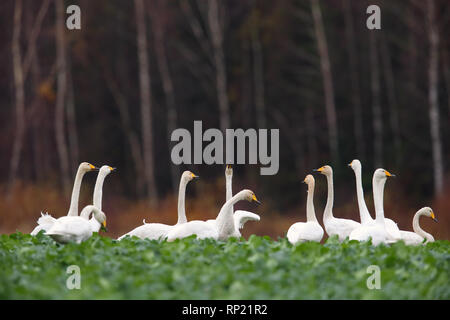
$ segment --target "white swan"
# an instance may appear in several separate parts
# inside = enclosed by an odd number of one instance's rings
[[[428,207],[424,207],[417,211],[414,216],[413,221],[413,228],[414,232],[406,231],[400,231],[401,236],[401,240],[402,240],[408,245],[419,245],[423,243],[425,238],[427,240],[424,242],[434,242],[434,237],[430,234],[426,232],[420,227],[419,222],[419,218],[422,216],[426,216],[432,218],[436,222],[438,222],[432,209]]]
[[[233,215],[233,217],[235,229],[229,234],[229,237],[233,237],[240,238],[241,236],[240,229],[242,229],[247,221],[260,221],[260,216],[254,213],[244,210],[237,210],[233,213],[233,205],[229,209]],[[233,170],[231,165],[227,165],[225,170],[226,190],[226,202],[232,198],[232,184]],[[205,221],[214,225],[216,224],[216,219],[210,219]]]
[[[364,225],[374,224],[375,220],[371,216],[365,202],[363,189],[362,184],[361,170],[362,170],[361,162],[357,159],[355,159],[347,166],[351,167],[354,172],[356,180],[357,200],[360,214],[361,224]],[[396,241],[400,240],[400,231],[396,223],[392,220],[388,218],[384,218],[385,222],[386,229],[388,233],[388,240],[392,241]]]
[[[101,211],[102,211],[102,193],[104,181],[106,177],[107,176],[112,172],[116,170],[117,169],[107,165],[103,165],[100,169],[98,174],[97,177],[94,189],[93,198],[93,205]],[[97,220],[93,215],[89,221],[92,224],[93,228],[100,228],[100,226]]]
[[[91,164],[86,162],[82,162],[79,166],[76,174],[72,192],[70,206],[68,211],[67,216],[78,216],[78,209],[79,197],[81,185],[82,180],[85,174],[90,171],[96,171],[99,169]],[[30,234],[34,236],[38,234],[42,230],[47,231],[52,225],[57,220],[47,213],[45,214],[41,213],[41,217],[37,221],[38,225],[33,230]]]
[[[243,200],[260,203],[257,199],[254,193],[250,190],[244,189],[234,196],[223,205],[217,217],[215,224],[204,221],[196,220],[175,226],[167,235],[167,241],[173,241],[176,239],[188,237],[194,234],[200,239],[211,238],[217,240],[226,240],[235,229],[233,215],[230,209],[236,202]]]
[[[135,236],[144,239],[157,240],[166,238],[167,234],[174,226],[160,223],[145,223],[144,219],[144,224],[125,234],[117,239],[120,240],[127,236]],[[187,221],[185,210],[185,197],[186,187],[189,182],[194,179],[198,179],[200,177],[189,171],[184,171],[181,177],[179,186],[178,203],[178,220],[175,226],[186,223]]]
[[[101,226],[102,227],[106,228],[106,217],[104,213],[93,205],[87,205],[82,211],[79,216],[65,216],[58,218],[48,231],[44,234],[51,236],[56,242],[63,243],[73,242],[80,243],[86,240],[92,236],[93,232],[98,232]],[[94,227],[92,223],[89,222],[89,217],[92,212],[98,224],[98,227]]]
[[[294,224],[288,229],[287,236],[289,242],[293,244],[306,241],[313,241],[320,242],[322,238],[324,233],[323,229],[317,220],[315,213],[313,199],[314,195],[314,191],[315,181],[313,175],[307,175],[303,182],[308,185],[307,196],[307,209],[306,207],[307,222],[298,222]]]
[[[390,243],[388,233],[386,229],[385,222],[383,204],[383,195],[385,183],[388,177],[395,176],[384,169],[377,169],[374,173],[372,181],[373,185],[373,194],[376,217],[374,224],[363,225],[353,231],[350,235],[350,240],[366,241],[370,238],[372,238],[372,244],[376,246],[381,243]]]
[[[325,228],[325,230],[328,236],[338,235],[340,241],[345,240],[355,228],[359,227],[361,224],[355,221],[349,219],[335,218],[333,215],[332,211],[334,199],[333,180],[333,173],[332,169],[329,165],[325,165],[318,169],[313,170],[326,176],[327,180],[328,188],[328,192],[326,205],[323,216],[323,221]]]

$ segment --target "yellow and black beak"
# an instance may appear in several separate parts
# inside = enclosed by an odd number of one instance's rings
[[[228,164],[226,165],[226,169],[232,169],[232,165]]]
[[[103,222],[101,226],[101,230],[107,232],[108,231],[106,227],[106,220],[104,221]]]
[[[99,168],[91,164],[89,164],[90,170],[93,171],[99,171]]]
[[[111,172],[117,170],[117,168],[115,167],[109,167],[109,168]]]
[[[348,167],[352,167],[352,162],[348,164]]]
[[[252,202],[255,202],[259,205],[261,205],[261,202],[257,199],[255,195],[253,194],[252,198]]]
[[[395,174],[393,174],[389,172],[386,170],[384,171],[387,177],[395,177]]]
[[[433,220],[436,222],[438,222],[437,218],[435,216],[434,212],[432,211],[430,216],[432,219]]]
[[[322,172],[324,169],[324,167],[321,167],[317,169],[313,169],[314,172]]]
[[[192,175],[192,179],[199,179],[200,177],[199,176],[194,174],[193,172]]]

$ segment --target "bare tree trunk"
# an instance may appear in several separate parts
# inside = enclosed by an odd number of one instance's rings
[[[68,63],[68,78],[67,76],[68,84],[67,107],[68,136],[69,138],[70,160],[71,168],[72,172],[76,172],[78,165],[79,160],[78,137],[76,122],[75,105],[75,101],[73,89],[73,82],[71,70],[70,58],[69,56]]]
[[[353,22],[350,0],[344,0],[344,15],[346,26],[346,36],[349,58],[351,89],[351,94],[353,107],[354,123],[353,130],[356,142],[356,147],[357,157],[363,160],[365,159],[364,136],[361,101],[357,63],[357,57],[355,43],[354,27]]]
[[[448,52],[445,52],[443,55],[443,63],[444,75],[447,92],[447,96],[448,112],[449,122],[450,120],[450,65],[448,59]]]
[[[383,65],[384,77],[386,81],[386,86],[389,105],[390,116],[389,117],[391,129],[393,136],[395,151],[395,161],[398,167],[401,162],[401,156],[402,152],[401,147],[400,130],[400,126],[398,113],[398,109],[397,98],[395,92],[395,88],[394,77],[392,69],[390,54],[388,45],[387,40],[384,35],[384,33],[381,33],[381,53],[382,61]]]
[[[245,116],[251,113],[251,96],[252,92],[250,74],[251,74],[250,59],[249,45],[247,39],[241,41],[242,45],[241,49],[242,59],[242,70],[241,77],[241,88],[242,92],[240,102],[241,100],[240,106],[241,106],[239,119],[243,122],[240,123],[246,128],[252,127],[251,117]]]
[[[177,123],[177,115],[175,97],[174,88],[170,72],[164,40],[165,26],[165,22],[162,21],[161,17],[164,13],[166,9],[164,1],[156,1],[156,8],[154,10],[150,10],[152,13],[152,23],[153,29],[155,50],[157,62],[162,80],[163,89],[165,97],[165,102],[167,109],[167,134],[170,140],[171,133],[176,129]],[[179,168],[171,162],[170,165],[172,188],[175,192],[178,192],[178,184],[180,172]],[[170,144],[169,146],[168,145],[170,151]]]
[[[306,107],[306,112],[305,110],[306,115],[305,118],[306,122],[305,126],[306,130],[307,143],[308,149],[308,157],[311,163],[308,163],[308,165],[317,163],[318,155],[318,149],[316,137],[317,136],[315,130],[314,125],[315,123],[314,118],[313,109],[309,103]]]
[[[64,34],[65,28],[64,9],[64,5],[62,1],[55,1],[56,9],[56,52],[57,74],[57,90],[56,99],[55,122],[55,130],[61,177],[64,193],[68,194],[70,189],[69,166],[69,159],[65,134],[65,102],[67,87],[67,76],[66,53],[65,35]]]
[[[330,62],[328,53],[327,42],[324,30],[321,11],[318,0],[310,0],[316,38],[320,59],[320,63],[322,75],[325,99],[326,113],[327,117],[329,140],[329,145],[332,158],[334,163],[337,164],[339,156],[338,153],[338,135],[336,111],[334,99],[334,93],[332,76]]]
[[[439,41],[439,36],[436,23],[435,2],[433,1],[427,1],[427,26],[428,38],[430,46],[429,50],[428,87],[429,113],[433,164],[434,186],[434,191],[435,195],[441,194],[443,190],[443,180],[444,174],[442,154],[442,143],[440,135],[439,115],[438,96],[438,63]]]
[[[140,86],[141,106],[141,118],[144,166],[144,172],[147,188],[147,197],[151,205],[157,204],[158,197],[154,171],[153,129],[152,120],[151,86],[151,82],[149,70],[148,52],[147,45],[147,38],[145,13],[143,0],[134,0],[135,8],[137,31],[137,39],[138,53]]]
[[[223,45],[223,31],[221,25],[219,11],[219,2],[216,0],[208,0],[208,25],[210,32],[213,50],[214,62],[216,70],[216,86],[218,99],[220,118],[220,126],[223,133],[226,129],[230,127],[229,102],[227,92],[227,81],[225,61]]]
[[[18,168],[20,162],[20,158],[23,146],[23,140],[25,132],[25,120],[24,83],[21,54],[20,45],[21,21],[22,9],[22,0],[18,0],[15,2],[14,17],[14,23],[12,41],[13,74],[14,78],[15,96],[16,124],[16,129],[14,137],[13,148],[10,163],[10,171],[8,193],[9,195],[12,190],[16,181]]]
[[[264,95],[264,87],[263,54],[261,44],[259,37],[259,14],[253,23],[251,31],[251,40],[253,56],[253,67],[255,98],[255,106],[256,110],[257,124],[258,128],[266,128],[265,102]]]
[[[379,67],[377,46],[376,42],[375,33],[377,31],[370,31],[369,39],[370,43],[370,59],[371,81],[372,107],[373,120],[374,140],[374,166],[377,168],[382,166],[383,138],[382,116],[381,111],[380,96]]]

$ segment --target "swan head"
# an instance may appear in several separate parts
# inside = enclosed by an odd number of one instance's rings
[[[438,222],[437,218],[436,218],[435,214],[431,208],[429,207],[424,207],[419,210],[419,214],[421,214],[429,217],[436,222]]]
[[[82,172],[96,171],[100,170],[97,167],[87,162],[82,162],[79,166],[79,170],[83,171]]]
[[[106,165],[104,165],[100,168],[100,172],[98,173],[105,175],[105,176],[116,170],[116,168]]]
[[[182,179],[188,182],[192,180],[197,179],[200,177],[196,175],[190,171],[184,171],[182,175]]]
[[[361,170],[361,163],[358,159],[353,159],[355,160],[351,160],[353,161],[347,165],[352,168],[354,170]]]
[[[225,173],[226,178],[227,176],[230,177],[233,175],[233,170],[231,165],[227,164],[226,166]]]
[[[106,217],[105,213],[93,205],[86,205],[88,206],[84,207],[80,214],[81,217],[85,217],[89,219],[89,218],[92,212],[95,220],[96,219],[101,225],[101,230],[106,231],[107,231],[106,226]]]
[[[240,192],[239,191],[239,195],[242,200],[246,200],[250,202],[254,202],[258,204],[262,204],[261,203],[256,197],[255,193],[252,191],[248,189],[245,189]]]
[[[310,174],[308,174],[303,181],[305,183],[309,185],[314,184],[315,182],[315,181],[314,177]]]
[[[318,172],[322,174],[327,176],[332,175],[333,172],[331,166],[327,165],[321,167],[317,169],[312,170],[315,172]]]
[[[377,180],[385,180],[389,177],[395,177],[395,175],[384,169],[380,168],[376,170],[375,169],[374,175],[374,179]]]

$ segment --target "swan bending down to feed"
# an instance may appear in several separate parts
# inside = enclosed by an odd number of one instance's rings
[[[86,172],[94,171],[98,171],[98,168],[91,164],[86,162],[82,162],[79,166],[75,178],[71,198],[70,206],[68,211],[67,216],[78,216],[78,209],[79,197],[82,180]],[[38,225],[33,230],[30,234],[34,236],[38,234],[40,230],[48,231],[56,220],[56,219],[47,213],[44,215],[41,211],[41,217],[37,220]]]
[[[327,180],[328,188],[328,192],[326,205],[323,216],[323,221],[325,228],[325,230],[330,237],[334,235],[338,235],[339,241],[344,241],[350,234],[354,229],[358,228],[361,224],[357,222],[350,219],[334,218],[332,211],[334,199],[333,180],[333,173],[332,169],[328,164],[318,169],[313,170],[326,176]]]
[[[363,225],[352,232],[350,236],[350,240],[367,241],[370,237],[372,240],[372,244],[376,246],[381,243],[390,243],[394,241],[388,241],[388,233],[386,229],[385,222],[383,204],[383,196],[384,188],[387,178],[396,176],[385,170],[380,168],[380,169],[375,170],[372,181],[373,185],[373,194],[376,217],[374,224]]]
[[[97,232],[101,229],[106,228],[106,215],[99,209],[92,205],[87,205],[82,211],[79,216],[64,216],[57,219],[49,230],[45,234],[51,236],[56,242],[63,243],[73,242],[80,243],[86,240],[92,236],[93,232]],[[90,222],[89,217],[92,212],[97,223],[95,225]]]
[[[307,222],[298,222],[292,225],[289,229],[287,233],[287,237],[289,242],[293,244],[306,241],[313,241],[320,242],[322,238],[324,233],[323,229],[317,220],[315,213],[313,200],[314,192],[315,181],[313,175],[307,175],[303,182],[308,185],[307,196],[307,209],[306,207]]]
[[[361,174],[362,168],[360,160],[355,159],[347,166],[351,167],[354,172],[356,180],[357,199],[361,221],[361,225],[370,225],[375,223],[375,221],[370,214],[365,201],[364,197],[364,193],[362,185],[362,179]],[[392,220],[388,218],[384,218],[387,234],[388,232],[388,241],[397,241],[401,239],[400,231],[396,223]]]
[[[198,179],[200,177],[189,171],[184,171],[181,177],[179,186],[178,203],[178,220],[176,225],[170,225],[159,223],[146,223],[144,218],[144,224],[121,236],[117,240],[121,240],[128,235],[129,236],[135,236],[144,239],[157,240],[166,238],[167,234],[170,230],[176,226],[181,224],[185,224],[187,221],[185,210],[185,199],[186,187],[189,182],[194,179]]]
[[[423,243],[425,238],[426,239],[425,243],[430,242],[434,242],[434,237],[430,234],[426,232],[420,227],[419,222],[419,218],[422,216],[426,216],[432,218],[436,222],[438,222],[432,209],[428,207],[424,207],[417,211],[414,216],[413,221],[413,228],[414,232],[406,231],[400,231],[401,236],[401,240],[402,240],[408,245],[419,245]]]
[[[260,216],[254,213],[244,210],[236,210],[233,214],[233,206],[231,206],[229,210],[233,216],[234,224],[234,230],[230,230],[230,234],[226,235],[229,237],[233,237],[240,238],[241,236],[240,229],[242,229],[247,221],[260,221]],[[225,170],[226,190],[226,202],[232,198],[232,184],[233,170],[231,165],[227,165]],[[216,219],[212,219],[205,221],[214,225],[216,224]]]
[[[188,237],[195,234],[199,240],[200,239],[211,238],[217,240],[226,240],[231,232],[232,233],[235,227],[232,211],[230,209],[236,202],[243,200],[260,204],[252,190],[244,189],[234,196],[223,205],[217,217],[215,224],[205,221],[195,220],[175,226],[167,235],[167,240],[170,241],[177,239]]]

